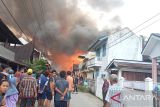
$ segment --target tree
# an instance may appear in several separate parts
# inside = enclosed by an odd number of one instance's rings
[[[47,65],[47,61],[43,59],[39,59],[35,60],[31,63],[29,63],[29,67],[32,69],[33,69],[34,72],[39,73],[42,71],[46,70],[47,68],[46,63]]]

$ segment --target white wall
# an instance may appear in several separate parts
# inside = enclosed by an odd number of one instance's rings
[[[100,71],[99,76],[96,81],[96,96],[100,98],[102,98],[102,91],[103,79],[101,77],[102,73],[103,74],[109,75],[108,74],[105,70],[109,63],[114,59],[120,59],[133,60],[137,60],[142,61],[142,57],[141,53],[142,49],[142,37],[139,37],[134,34],[135,33],[130,32],[130,30],[126,28],[119,32],[113,34],[108,37],[108,42],[105,44],[107,45],[106,50],[106,58],[105,56],[102,60],[102,65],[99,71]],[[125,36],[123,35],[126,34]],[[129,32],[131,33],[128,33]],[[126,38],[128,39],[125,39]]]
[[[108,54],[108,63],[114,59],[120,59],[133,60],[137,60],[142,61],[142,57],[141,53],[142,49],[142,37],[139,37],[135,35],[135,34],[131,32],[127,34],[126,33],[130,31],[129,29],[125,29],[120,32],[114,34],[110,36],[109,35],[108,42],[108,48],[107,46]],[[123,35],[126,34],[125,36]],[[115,40],[118,39],[117,41]]]
[[[88,72],[87,75],[87,79],[93,79],[93,76],[94,72]]]
[[[98,77],[96,81],[96,96],[100,98],[101,100],[102,98],[102,88],[104,81],[102,78]]]

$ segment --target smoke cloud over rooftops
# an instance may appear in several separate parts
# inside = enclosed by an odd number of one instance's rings
[[[54,59],[54,54],[58,53],[62,53],[66,54],[71,55],[77,50],[86,50],[89,45],[93,41],[97,38],[98,31],[96,26],[96,22],[95,21],[91,19],[79,9],[78,4],[82,0],[3,0],[6,5],[10,11],[25,34],[29,37],[35,38],[36,47],[42,51],[45,52],[50,51],[52,55],[51,57]],[[123,4],[121,0],[87,0],[88,5],[105,11],[111,11],[113,7],[114,8]],[[0,4],[0,16],[5,23],[15,29],[16,31],[21,33],[20,29],[18,27],[15,23],[13,19],[9,14],[4,6],[1,1]],[[118,16],[116,18],[112,20],[114,24],[116,23],[120,23]],[[16,36],[20,37],[20,34]]]

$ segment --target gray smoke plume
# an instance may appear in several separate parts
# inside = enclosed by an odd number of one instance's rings
[[[123,1],[121,0],[87,0],[88,2],[92,7],[100,10],[109,12],[110,11],[113,9],[123,5]]]
[[[82,12],[77,6],[79,1],[81,0],[3,0],[17,21],[18,23],[25,33],[27,35],[35,39],[36,47],[44,51],[48,51],[49,50],[54,53],[59,52],[67,54],[73,54],[76,49],[82,50],[86,49],[89,45],[93,41],[97,38],[98,31],[96,27],[96,25],[93,20],[90,19],[85,15]],[[102,10],[109,11],[113,8],[122,5],[122,4],[121,0],[87,0],[88,4],[94,7],[98,8]],[[0,3],[0,17],[10,26],[14,28],[19,32],[21,32],[3,5],[1,1]],[[113,23],[120,23],[118,17],[114,19],[113,18]],[[111,30],[113,29],[108,29]]]

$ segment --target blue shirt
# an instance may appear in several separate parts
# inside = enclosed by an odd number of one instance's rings
[[[44,91],[43,88],[44,88],[47,81],[48,80],[47,77],[46,77],[42,74],[41,74],[39,82],[38,80],[39,83],[37,84],[40,84],[40,91]]]
[[[62,93],[67,89],[65,88],[69,88],[69,84],[66,80],[61,78],[62,79],[57,80],[55,84],[56,88],[58,88]],[[57,101],[61,101],[61,94],[59,94],[56,90],[55,93],[54,99]],[[64,97],[64,100],[62,101],[68,101],[68,97],[67,93]]]

